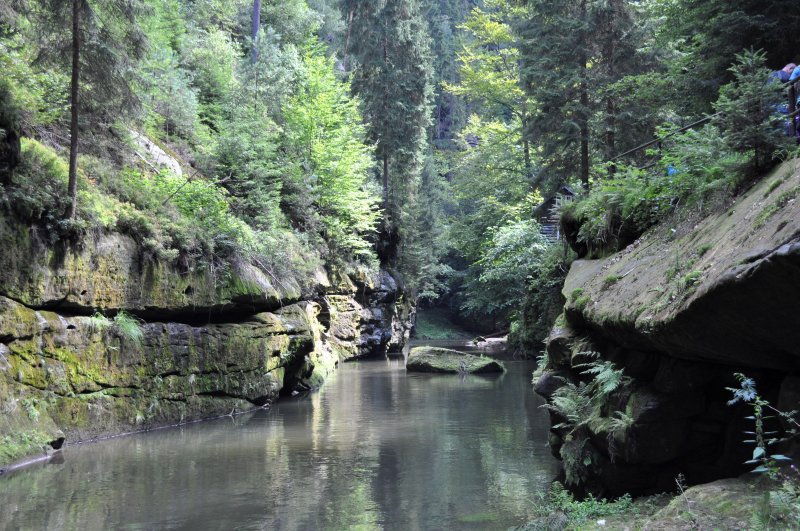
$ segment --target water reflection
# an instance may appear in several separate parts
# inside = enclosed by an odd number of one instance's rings
[[[503,529],[525,521],[532,509],[532,499],[553,478],[556,466],[546,447],[547,420],[530,388],[530,364],[509,362],[510,372],[496,379],[406,374],[402,359],[344,365],[322,391],[251,415],[124,438],[66,450],[62,462],[37,465],[0,478],[0,529],[265,529],[288,530],[323,529]]]

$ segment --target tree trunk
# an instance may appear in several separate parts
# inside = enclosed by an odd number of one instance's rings
[[[587,114],[588,104],[588,89],[585,82],[581,82],[580,93],[580,102],[582,108],[580,122],[580,149],[581,153],[580,158],[580,178],[584,189],[588,191],[590,187],[589,182],[589,131]]]
[[[388,222],[389,216],[389,168],[388,161],[389,155],[387,146],[384,142],[382,149],[383,161],[383,197],[384,215]],[[383,120],[387,121],[389,110],[388,94],[386,90],[384,90],[383,97]],[[384,65],[388,65],[388,44],[385,36],[384,38],[383,45],[383,61]]]
[[[588,113],[589,103],[587,79],[588,70],[587,65],[587,50],[586,29],[584,26],[581,31],[579,61],[580,59],[580,105],[579,116],[580,138],[580,178],[584,189],[589,191],[589,138]],[[582,0],[581,5],[581,19],[585,25],[587,16],[586,0]]]
[[[608,74],[608,79],[606,83],[610,84],[615,82],[616,78],[615,59],[614,11],[612,8],[608,15],[607,29],[606,31],[605,60],[607,64]],[[606,159],[609,160],[615,156],[616,147],[615,142],[616,116],[616,108],[613,96],[608,96],[606,103]],[[609,167],[609,173],[612,177],[616,172],[616,165],[612,163]]]
[[[349,46],[352,24],[354,16],[354,9],[349,10],[347,26],[346,39],[343,54],[343,68],[345,73],[347,72],[348,64],[348,60]]]
[[[524,108],[522,112],[521,123],[522,127],[521,136],[523,140],[523,151],[525,175],[532,187],[534,183],[530,150],[530,143],[527,136],[528,120],[526,112]]]
[[[77,160],[79,145],[78,141],[79,97],[80,67],[80,13],[82,0],[72,0],[73,11],[72,16],[72,61],[71,84],[71,112],[70,135],[69,175],[68,184],[68,195],[70,202],[66,214],[66,219],[73,219],[76,213],[77,201]]]
[[[606,133],[607,159],[610,160],[615,154],[615,142],[616,111],[613,99],[609,97],[607,101],[606,114],[606,124],[607,128]],[[609,171],[610,175],[614,175],[616,172],[616,164],[610,164]]]
[[[251,59],[254,64],[258,58],[257,40],[260,27],[260,0],[254,0],[253,3],[252,22],[251,31],[252,46],[251,53]]]
[[[389,208],[389,178],[388,174],[389,170],[388,159],[388,153],[385,146],[383,149],[383,201],[384,215],[388,220]]]

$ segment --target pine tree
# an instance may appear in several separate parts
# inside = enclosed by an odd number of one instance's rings
[[[116,117],[136,107],[137,99],[130,86],[129,69],[144,53],[146,45],[144,35],[135,21],[143,5],[135,0],[47,0],[30,13],[43,41],[48,42],[42,49],[56,52],[50,59],[68,64],[71,72],[70,91],[70,144],[68,192],[70,203],[65,214],[66,219],[74,218],[77,205],[77,159],[79,151],[79,137],[84,115],[88,113],[93,121],[112,121]],[[60,27],[63,32],[53,30]]]
[[[422,0],[423,9],[430,28],[433,71],[435,92],[433,109],[434,125],[432,133],[434,143],[438,149],[453,148],[452,140],[466,120],[466,104],[463,98],[441,88],[444,82],[455,86],[459,81],[458,51],[460,42],[458,28],[467,19],[474,2],[459,0]]]
[[[364,103],[364,116],[368,124],[368,140],[376,145],[376,153],[382,167],[383,205],[389,228],[398,224],[400,212],[414,188],[422,167],[430,118],[430,109],[432,94],[430,44],[426,23],[421,16],[419,2],[415,0],[387,0],[380,2],[365,0],[344,0],[342,8],[349,22],[348,50],[354,61],[353,89]]]
[[[586,19],[581,6],[585,6],[585,0],[578,4],[569,0],[527,0],[527,17],[519,26],[525,83],[536,105],[528,120],[527,135],[540,146],[542,162],[542,178],[549,188],[556,188],[573,176],[574,160],[580,156],[579,172],[583,186],[588,186],[588,160],[583,156],[587,143],[588,88],[586,82],[588,51],[586,47]]]
[[[620,93],[614,85],[627,75],[638,72],[643,64],[636,53],[642,37],[635,24],[631,4],[626,0],[582,0],[578,3],[565,1],[528,0],[528,18],[520,25],[525,81],[532,99],[537,103],[527,128],[527,134],[541,146],[545,179],[552,189],[576,176],[584,187],[588,189],[590,173],[593,161],[609,159],[618,152],[619,131],[630,129],[624,121],[630,117],[622,106]],[[623,146],[631,141],[625,136]]]
[[[800,4],[793,0],[775,0],[768,2],[757,0],[738,0],[734,2],[719,0],[673,0],[652,2],[651,17],[663,18],[658,44],[662,48],[670,47],[678,52],[670,61],[672,95],[680,113],[686,115],[697,115],[709,112],[720,87],[734,78],[728,68],[735,62],[735,55],[749,48],[764,50],[773,69],[782,68],[787,62],[800,60],[795,29],[800,26]]]

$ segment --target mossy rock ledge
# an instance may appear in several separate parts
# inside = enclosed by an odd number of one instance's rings
[[[547,341],[545,363],[533,389],[552,404],[550,444],[553,453],[563,461],[568,484],[578,492],[604,497],[661,493],[675,488],[675,478],[681,474],[689,486],[737,476],[747,472],[752,447],[744,442],[746,430],[753,431],[752,409],[744,405],[729,406],[730,388],[740,387],[734,373],[743,373],[757,382],[760,396],[785,411],[800,410],[800,313],[796,311],[800,297],[800,202],[796,198],[800,185],[800,158],[786,162],[729,204],[703,214],[677,211],[674,218],[653,228],[623,250],[601,259],[575,261],[569,270],[562,292],[567,302]],[[600,399],[596,414],[557,400],[558,389],[588,381],[587,363],[593,360],[612,365],[626,376],[615,390]],[[616,418],[627,419],[626,424],[608,433]],[[581,411],[568,423],[564,418],[574,411]]]
[[[79,242],[61,242],[53,247],[36,238],[35,228],[0,212],[0,341],[0,474],[28,460],[46,457],[61,446],[137,431],[175,425],[268,406],[281,396],[319,388],[340,362],[402,350],[414,319],[414,301],[406,297],[398,280],[388,271],[367,270],[347,273],[321,268],[311,274],[287,272],[279,282],[250,263],[220,263],[215,271],[224,270],[229,274],[219,276],[208,267],[185,268],[147,255],[135,240],[121,233],[87,233]],[[138,320],[138,339],[124,335],[113,320],[123,310]]]
[[[505,371],[505,367],[500,361],[486,357],[480,357],[449,349],[429,347],[416,347],[411,350],[407,360],[406,369],[411,372],[446,373],[456,374],[463,371],[472,374],[501,373]]]

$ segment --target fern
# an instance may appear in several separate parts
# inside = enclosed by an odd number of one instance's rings
[[[633,424],[635,420],[621,411],[615,411],[611,417],[599,417],[589,426],[592,431],[597,432],[608,432],[609,436],[612,438],[627,431]]]
[[[586,367],[582,374],[592,377],[592,385],[596,391],[595,395],[599,398],[604,398],[612,393],[624,385],[630,382],[630,378],[626,377],[621,369],[616,369],[613,363],[609,361],[596,361],[577,365],[575,367]]]
[[[616,411],[609,416],[603,414],[606,399],[613,393],[632,382],[631,378],[624,375],[623,370],[615,368],[613,362],[600,360],[599,353],[592,351],[582,351],[574,354],[591,360],[574,366],[583,369],[580,373],[589,378],[589,382],[572,383],[568,382],[554,393],[549,403],[542,406],[562,417],[564,421],[554,426],[554,428],[567,430],[560,452],[568,483],[577,485],[585,481],[586,469],[591,463],[591,453],[584,451],[589,431],[596,433],[607,432],[609,438],[613,439],[626,432],[634,423],[634,419],[621,411]]]
[[[588,393],[588,387],[583,383],[577,385],[569,383],[555,391],[550,404],[546,404],[546,408],[551,410],[567,420],[554,427],[572,429],[584,423],[590,417],[591,403],[591,398]]]

